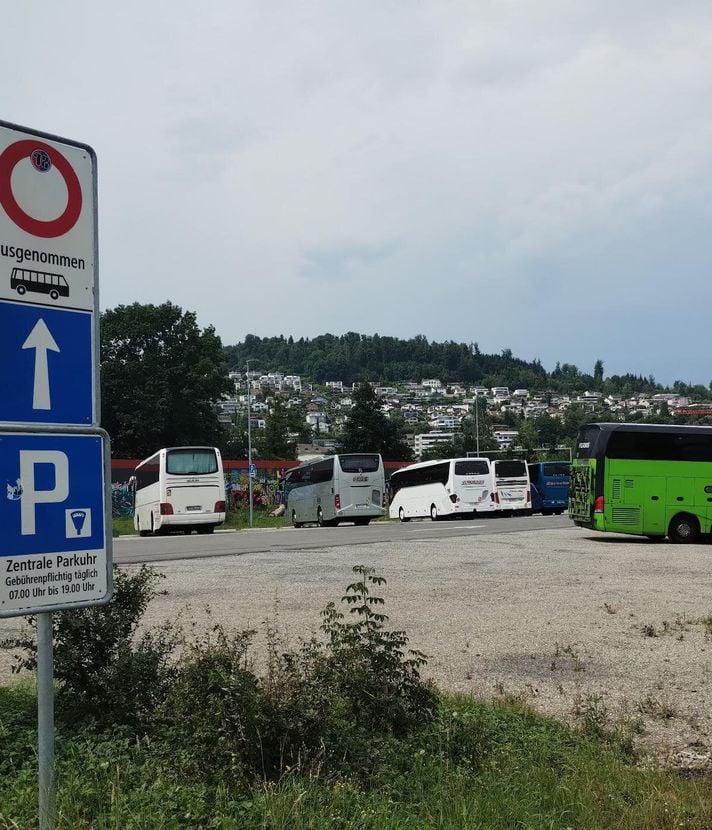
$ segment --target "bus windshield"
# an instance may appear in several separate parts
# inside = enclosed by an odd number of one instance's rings
[[[166,473],[174,475],[200,475],[213,474],[218,471],[217,457],[213,449],[207,448],[205,449],[178,449],[168,451],[166,455]]]

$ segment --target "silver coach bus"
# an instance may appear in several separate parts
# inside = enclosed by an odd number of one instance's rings
[[[285,476],[285,495],[287,502],[287,511],[294,527],[301,527],[309,522],[322,526],[333,526],[343,522],[352,522],[357,525],[368,525],[372,519],[382,517],[385,513],[383,505],[385,485],[384,469],[381,455],[372,453],[351,453],[324,457],[310,461],[288,471]]]

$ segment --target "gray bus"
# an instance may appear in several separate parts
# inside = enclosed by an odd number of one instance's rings
[[[284,482],[287,511],[295,528],[311,523],[321,526],[333,526],[343,522],[352,522],[357,525],[368,525],[371,520],[382,517],[385,513],[383,505],[385,485],[384,469],[381,455],[372,453],[352,453],[324,457],[306,462],[286,473]]]

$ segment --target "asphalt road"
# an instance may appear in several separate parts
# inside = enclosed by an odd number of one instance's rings
[[[523,517],[484,517],[473,520],[438,521],[416,520],[407,523],[378,521],[366,527],[343,525],[333,528],[314,527],[231,531],[218,531],[212,535],[176,535],[153,537],[125,536],[114,540],[113,557],[115,564],[143,563],[261,553],[290,550],[297,551],[406,541],[431,542],[487,534],[574,527],[568,516],[536,516]]]

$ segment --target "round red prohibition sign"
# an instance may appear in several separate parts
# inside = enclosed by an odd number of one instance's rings
[[[27,139],[18,141],[8,146],[0,156],[0,203],[9,217],[19,228],[32,235],[44,238],[55,238],[65,234],[74,227],[80,215],[82,206],[82,194],[80,182],[73,168],[64,156],[55,148],[41,141]],[[12,191],[11,182],[12,174],[17,163],[26,158],[30,158],[36,150],[44,151],[62,176],[67,187],[68,197],[66,208],[62,214],[54,220],[46,221],[33,218],[20,207]]]

